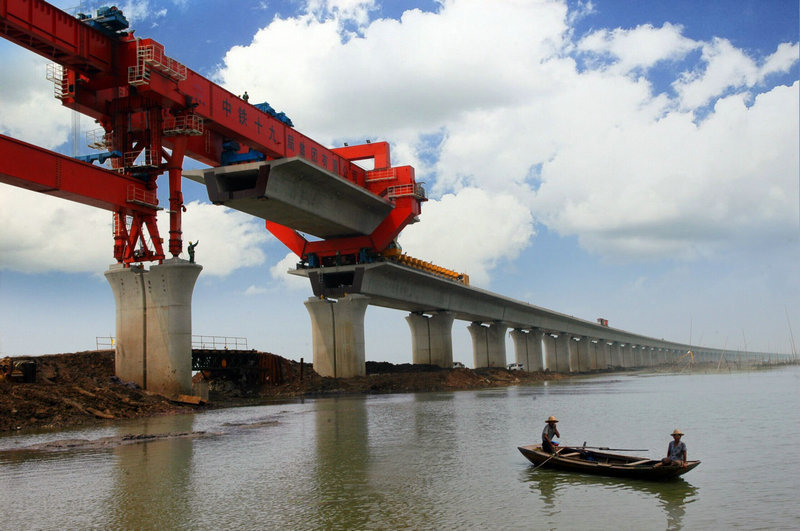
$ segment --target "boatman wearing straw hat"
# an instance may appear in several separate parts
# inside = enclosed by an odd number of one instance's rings
[[[552,440],[553,436],[561,437],[556,425],[560,421],[554,416],[550,416],[547,420],[542,433],[542,448],[544,452],[555,453],[555,446]]]
[[[683,434],[679,429],[675,429],[672,433],[673,441],[670,441],[668,448],[667,456],[662,459],[662,465],[680,465],[685,468],[687,465],[687,448],[685,443],[680,440]]]

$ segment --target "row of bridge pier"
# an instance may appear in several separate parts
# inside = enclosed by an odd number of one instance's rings
[[[743,352],[724,352],[700,347],[676,346],[651,345],[644,342],[624,342],[606,338],[601,333],[593,336],[571,333],[566,330],[511,327],[507,323],[473,321],[467,326],[472,342],[473,368],[506,367],[509,360],[506,345],[506,335],[510,333],[513,343],[513,362],[522,364],[523,370],[574,373],[616,368],[625,369],[674,364],[690,360],[699,363],[719,362],[723,356],[728,362],[751,362],[764,360],[763,355]],[[304,302],[312,320],[315,371],[324,376],[343,377],[361,376],[365,374],[364,315],[370,303],[368,296],[353,294],[336,300],[321,298],[311,298]],[[455,320],[454,312],[437,311],[431,313],[411,312],[405,317],[411,331],[412,363],[453,367],[452,331]]]
[[[638,335],[560,314],[456,283],[436,279],[436,291],[414,280],[396,266],[379,265],[359,269],[348,281],[347,270],[336,270],[336,286],[305,271],[298,273],[310,277],[315,295],[304,302],[311,320],[314,371],[323,376],[342,378],[366,375],[366,363],[364,319],[368,306],[375,305],[409,311],[406,318],[411,333],[412,363],[453,367],[452,329],[456,320],[465,321],[472,340],[474,368],[505,367],[507,363],[506,334],[510,333],[514,347],[514,360],[528,371],[583,372],[613,368],[648,367],[679,362],[689,355],[695,362],[716,362],[724,357],[729,362],[760,362],[779,359],[763,353],[731,352],[670,342]],[[203,266],[174,257],[148,269],[113,265],[105,274],[114,294],[116,303],[116,375],[126,381],[132,381],[149,390],[167,395],[191,393],[192,351],[191,300],[194,286]],[[446,309],[426,309],[424,301],[434,296],[439,297],[437,307]],[[337,297],[319,294],[326,289]]]

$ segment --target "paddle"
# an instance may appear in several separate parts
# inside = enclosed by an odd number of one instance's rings
[[[557,455],[560,452],[561,448],[560,446],[553,454],[544,461],[538,465],[534,467],[531,471],[534,471],[540,468],[544,465],[551,459]]]
[[[615,448],[603,447],[587,446],[561,446],[561,448],[580,449],[594,449],[612,451],[626,451],[631,452],[635,451],[640,452],[650,451],[647,449],[629,449]]]

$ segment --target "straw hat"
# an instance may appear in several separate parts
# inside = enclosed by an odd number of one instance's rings
[[[676,428],[672,433],[671,435],[673,436],[677,435],[680,436],[684,435],[680,430]]]
[[[550,416],[547,420],[546,422],[555,422],[555,423],[559,422],[557,418],[554,416]]]

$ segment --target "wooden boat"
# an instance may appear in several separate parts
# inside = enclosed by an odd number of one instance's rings
[[[551,454],[542,450],[541,445],[530,445],[517,448],[521,453],[535,465],[565,471],[635,479],[660,480],[675,478],[688,472],[699,465],[701,461],[687,461],[686,467],[672,465],[664,466],[660,465],[661,461],[640,457],[615,454],[580,448],[562,447],[558,449],[557,454]]]

